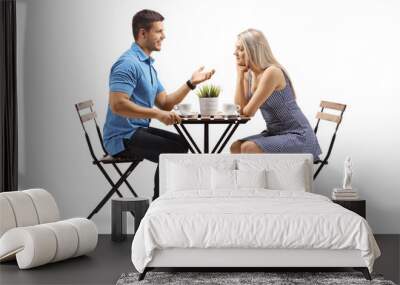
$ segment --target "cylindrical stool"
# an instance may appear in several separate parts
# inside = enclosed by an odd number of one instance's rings
[[[135,233],[138,228],[140,223],[146,212],[149,206],[149,200],[146,198],[139,198],[118,198],[112,199],[112,207],[111,211],[112,223],[112,241],[122,241],[126,239],[126,212],[129,211],[134,214],[134,219]]]

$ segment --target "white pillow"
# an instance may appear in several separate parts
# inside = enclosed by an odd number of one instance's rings
[[[226,169],[217,169],[213,167],[211,171],[211,189],[214,190],[236,190],[237,186],[236,179],[236,170]]]
[[[168,188],[167,186],[168,191],[181,191],[197,189],[210,189],[210,178],[206,179],[211,175],[207,175],[207,170],[205,167],[195,166],[186,167],[186,166],[174,163],[169,163],[168,168],[169,175],[168,180]]]
[[[264,170],[253,171],[255,170],[236,170],[237,186],[238,189],[245,188],[266,188],[268,187],[267,180],[267,173],[266,169],[262,169]]]
[[[167,168],[167,180],[166,187],[167,191],[179,191],[202,190],[211,190],[212,188],[211,182],[212,178],[212,169],[222,169],[229,172],[235,168],[235,160],[227,161],[223,160],[207,165],[206,163],[202,163],[198,164],[186,159],[187,160],[181,160],[176,163],[172,161],[169,161],[166,166]]]
[[[267,173],[268,188],[274,190],[280,190],[301,191],[307,191],[307,187],[308,183],[307,175],[304,174],[308,172],[304,168],[308,166],[302,161],[301,163],[293,163],[288,167],[283,167],[279,169],[270,169]]]
[[[220,169],[212,168],[211,173],[211,189],[215,191],[226,190],[234,191],[235,190],[239,190],[245,188],[267,188],[267,181],[266,170],[238,170]]]
[[[277,159],[240,159],[237,163],[239,170],[254,170],[266,169],[267,181],[267,189],[278,190],[301,191],[311,191],[312,179],[310,182],[310,168],[305,160]]]

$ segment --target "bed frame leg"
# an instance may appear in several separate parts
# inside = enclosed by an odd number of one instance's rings
[[[148,268],[146,267],[143,272],[139,274],[138,281],[140,281],[144,279],[147,272],[148,272]]]
[[[356,269],[354,270],[360,271],[362,272],[366,280],[372,280],[371,276],[367,267],[357,267],[353,269]]]

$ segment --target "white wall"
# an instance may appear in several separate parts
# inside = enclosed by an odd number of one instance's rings
[[[400,160],[399,115],[397,104],[400,92],[398,67],[400,63],[399,16],[400,4],[396,1],[361,0],[353,1],[252,1],[230,2],[228,8],[225,1],[142,1],[120,0],[116,1],[96,0],[17,0],[18,29],[18,74],[20,142],[19,175],[21,188],[42,187],[51,191],[57,199],[64,217],[86,216],[109,188],[108,183],[91,163],[79,121],[73,104],[90,98],[95,101],[100,123],[104,122],[107,100],[109,70],[113,62],[132,42],[130,23],[134,13],[143,8],[155,9],[164,15],[166,36],[161,53],[154,54],[159,75],[167,90],[172,91],[187,80],[194,69],[203,64],[218,71],[212,81],[223,87],[222,102],[232,101],[235,79],[235,62],[232,54],[237,33],[249,27],[254,27],[264,31],[278,60],[288,69],[296,89],[299,104],[313,125],[320,99],[347,103],[348,106],[329,166],[317,177],[316,188],[318,193],[329,195],[332,188],[341,185],[344,157],[351,155],[355,164],[354,183],[366,200],[368,219],[375,233],[400,233],[400,181],[398,177]],[[139,195],[152,197],[154,164],[144,161],[130,178]],[[259,132],[265,125],[258,113],[251,122],[239,128],[233,139]],[[94,219],[101,232],[110,232],[110,208],[108,204]],[[321,144],[326,147],[329,132],[322,132]],[[195,95],[191,94],[185,100],[198,105]],[[212,132],[213,142],[223,129],[216,128]],[[193,128],[196,137],[201,138],[201,128]],[[154,126],[174,130],[157,122],[153,122]]]

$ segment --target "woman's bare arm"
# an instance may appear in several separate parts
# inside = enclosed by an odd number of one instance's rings
[[[253,95],[250,99],[245,105],[242,109],[242,114],[250,117],[254,116],[257,111],[262,104],[269,98],[273,92],[279,85],[281,78],[281,70],[276,67],[268,67],[263,73],[259,82],[256,90]]]
[[[240,108],[241,112],[248,102],[249,98],[247,98],[248,90],[247,84],[248,72],[242,72],[238,71],[237,76],[235,92],[235,96],[234,100],[235,104],[240,106]]]

